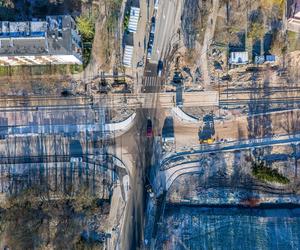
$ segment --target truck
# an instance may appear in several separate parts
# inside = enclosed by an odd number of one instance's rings
[[[174,123],[172,115],[165,118],[164,124],[162,130],[162,142],[165,143],[173,143],[175,142],[174,131]]]

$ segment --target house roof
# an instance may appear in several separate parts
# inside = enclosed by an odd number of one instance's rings
[[[131,65],[133,52],[133,46],[127,45],[125,47],[123,59],[123,64],[128,67],[132,66]]]
[[[131,32],[136,33],[138,24],[139,16],[140,13],[140,9],[136,7],[131,7],[130,14],[128,29],[130,33]]]
[[[4,21],[0,22],[0,56],[16,56],[59,55],[64,55],[75,54],[76,48],[80,49],[80,36],[75,32],[77,36],[74,35],[75,23],[71,16],[47,16],[45,21],[12,22]]]

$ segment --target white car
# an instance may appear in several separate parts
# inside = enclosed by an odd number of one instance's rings
[[[154,0],[154,9],[157,10],[158,9],[159,1],[160,0]]]
[[[147,59],[150,60],[152,55],[152,48],[150,47],[148,47],[147,54]]]

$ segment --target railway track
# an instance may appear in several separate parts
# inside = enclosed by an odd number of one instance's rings
[[[228,99],[220,99],[219,104],[221,106],[232,106],[251,105],[266,105],[283,104],[287,105],[296,104],[300,104],[300,97],[283,97],[281,98],[264,98],[266,99],[260,98],[255,98],[235,99],[232,98]]]
[[[279,86],[281,87],[271,87],[265,88],[261,87],[255,88],[248,87],[250,88],[233,88],[223,89],[221,93],[220,93],[221,95],[234,94],[249,94],[254,93],[252,94],[267,93],[281,93],[298,92],[300,96],[300,87],[289,87],[287,86],[283,87]]]
[[[81,160],[81,162],[85,163],[94,164],[102,166],[108,166],[107,162],[112,162],[112,156],[110,155],[103,155],[103,159],[94,159],[92,154],[71,154],[69,155],[51,155],[29,156],[22,156],[4,157],[0,157],[0,164],[4,164],[2,165],[9,164],[7,165],[14,164],[27,164],[44,163],[65,162],[72,162],[72,158],[76,158]]]

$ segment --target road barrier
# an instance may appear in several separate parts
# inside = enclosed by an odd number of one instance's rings
[[[180,108],[179,107],[175,107],[173,108],[172,109],[172,113],[179,118],[182,122],[193,123],[199,123],[199,119],[197,119],[197,118],[186,113]]]
[[[110,132],[125,131],[129,129],[133,124],[133,122],[136,116],[136,113],[133,113],[132,115],[125,120],[121,122],[113,123],[109,123],[104,125],[104,130]]]

